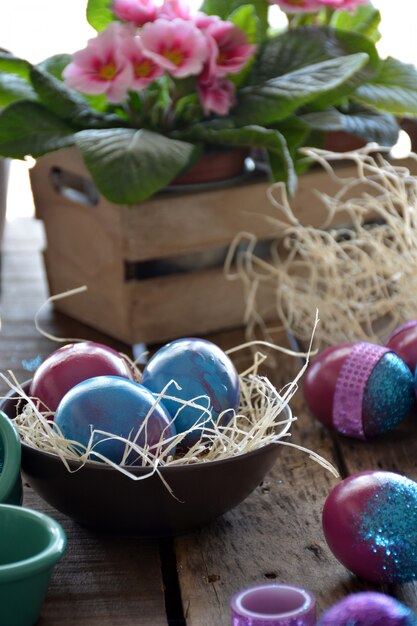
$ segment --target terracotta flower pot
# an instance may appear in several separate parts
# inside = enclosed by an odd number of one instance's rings
[[[348,152],[359,149],[365,146],[367,142],[361,138],[343,131],[328,131],[325,136],[324,149],[335,152]]]
[[[245,148],[228,150],[208,151],[187,171],[183,174],[177,177],[170,185],[192,185],[224,180],[238,176],[245,172],[245,160],[249,154],[249,150]]]

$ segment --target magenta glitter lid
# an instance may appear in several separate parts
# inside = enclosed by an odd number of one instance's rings
[[[231,602],[232,626],[316,626],[316,603],[312,594],[304,589],[289,585],[281,584],[269,584],[251,587],[240,591],[234,595]]]
[[[362,404],[366,384],[374,368],[383,356],[391,350],[374,344],[362,342],[355,344],[341,369],[337,380],[333,402],[333,413],[332,418],[335,429],[340,433],[358,438],[365,439],[365,435],[362,420]]]

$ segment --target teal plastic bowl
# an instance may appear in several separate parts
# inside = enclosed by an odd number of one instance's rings
[[[0,410],[0,503],[20,505],[22,502],[22,482],[20,473],[21,465],[21,445],[19,437],[13,425],[7,416]]]
[[[48,516],[38,512],[22,507],[10,505],[0,504],[0,626],[34,626],[40,614],[42,605],[55,564],[62,556],[66,547],[66,536],[60,524]]]

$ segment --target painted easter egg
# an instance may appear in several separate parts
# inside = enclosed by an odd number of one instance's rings
[[[312,413],[324,424],[342,434],[361,439],[374,436],[388,431],[395,427],[407,417],[414,403],[413,377],[409,369],[398,356],[386,348],[371,343],[361,342],[359,343],[345,343],[326,349],[315,358],[306,375],[304,386],[305,399]]]
[[[118,352],[107,346],[92,342],[81,342],[66,345],[49,355],[36,371],[33,377],[30,389],[30,395],[40,400],[42,408],[55,411],[59,403],[66,393],[73,387],[84,380],[97,376],[113,375],[133,379],[133,373],[128,363]]]
[[[155,404],[155,398],[149,390],[139,384],[124,378],[111,376],[99,376],[83,381],[71,389],[60,402],[56,411],[55,420],[65,438],[87,446],[93,429],[134,440],[137,432],[142,428],[136,441],[140,447],[148,446],[152,452],[156,453],[162,441],[177,435],[169,414],[161,401],[152,409]],[[106,435],[94,434],[95,451],[117,463],[121,463],[126,444],[116,440],[106,440]],[[141,464],[140,458],[132,451],[125,464]],[[174,454],[175,448],[168,453]]]
[[[402,603],[395,599],[382,593],[374,592],[360,592],[348,596],[334,605],[323,614],[317,626],[417,626],[417,617],[414,612]]]
[[[332,552],[339,561],[359,577],[376,582],[401,583],[417,579],[417,545],[416,522],[417,500],[417,483],[401,475],[385,471],[367,471],[350,476],[337,485],[327,497],[323,511],[323,528],[325,537]]]
[[[388,339],[385,345],[387,348],[395,352],[407,365],[414,374],[417,364],[417,320],[412,320],[398,327],[391,335]]]
[[[160,393],[173,379],[181,389],[178,389],[172,384],[167,391],[168,395],[184,400],[194,400],[198,407],[187,406],[176,400],[164,400],[164,404],[175,421],[177,432],[184,432],[197,425],[196,430],[186,435],[183,441],[183,445],[193,445],[202,436],[202,428],[212,426],[223,411],[229,411],[221,418],[224,424],[232,417],[233,411],[238,408],[240,399],[240,384],[237,371],[229,357],[216,345],[203,339],[183,338],[172,342],[162,347],[150,360],[143,371],[142,384],[155,393]],[[211,410],[212,422],[209,415],[205,409]]]

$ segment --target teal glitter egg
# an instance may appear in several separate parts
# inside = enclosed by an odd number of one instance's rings
[[[326,500],[323,511],[323,529],[328,545],[336,557],[350,570],[360,577],[371,581],[389,583],[402,583],[417,580],[417,483],[407,477],[387,471],[369,471],[350,476],[334,488]]]
[[[412,409],[415,399],[412,374],[405,363],[395,354],[388,351],[375,366],[368,380],[364,391],[363,406],[363,420],[366,436],[370,437],[387,432],[402,422]]]

